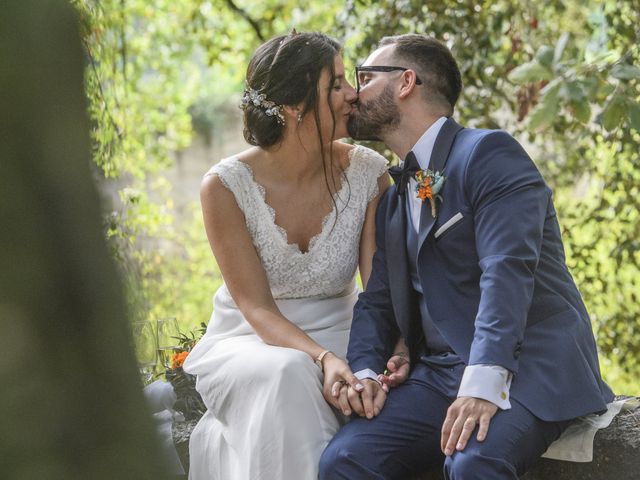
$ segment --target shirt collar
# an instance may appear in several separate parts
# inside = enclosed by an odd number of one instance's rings
[[[418,140],[411,150],[413,152],[417,159],[421,169],[427,169],[429,166],[430,160],[435,142],[439,132],[446,121],[448,117],[441,117],[433,123],[423,134]]]

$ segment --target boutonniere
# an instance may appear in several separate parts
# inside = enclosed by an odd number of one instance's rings
[[[417,198],[420,198],[423,202],[428,199],[430,201],[432,218],[435,218],[437,213],[436,208],[436,198],[443,200],[439,194],[446,179],[440,172],[434,172],[428,169],[426,170],[418,170],[415,174],[415,179],[417,183],[416,190]]]

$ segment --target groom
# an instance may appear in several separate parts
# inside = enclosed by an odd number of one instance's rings
[[[347,424],[330,443],[321,458],[321,480],[404,479],[444,460],[445,475],[450,479],[518,479],[576,417],[604,410],[613,395],[601,378],[589,316],[567,267],[550,189],[522,147],[506,132],[461,128],[451,117],[462,86],[459,69],[449,50],[439,42],[418,34],[385,38],[357,71],[359,102],[349,122],[353,138],[382,140],[405,162],[402,169],[391,169],[396,183],[385,194],[377,210],[377,249],[369,282],[355,307],[348,353],[349,365],[366,386],[362,394],[343,385],[335,405],[349,404],[360,415]],[[403,336],[410,352],[410,374],[400,375],[402,383],[387,394],[378,380],[399,336]]]

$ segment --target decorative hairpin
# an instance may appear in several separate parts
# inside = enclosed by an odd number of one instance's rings
[[[279,124],[284,125],[286,120],[282,114],[282,105],[278,105],[272,101],[266,99],[266,95],[255,90],[249,87],[250,88],[245,89],[241,102],[241,108],[244,109],[250,104],[263,109],[268,116],[276,116]]]

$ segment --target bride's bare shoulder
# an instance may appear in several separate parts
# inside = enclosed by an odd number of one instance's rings
[[[347,143],[341,140],[337,140],[332,143],[335,152],[346,153],[350,152],[354,147],[355,149],[355,145]]]
[[[260,154],[260,149],[257,147],[252,147],[235,154],[233,154],[220,160],[219,162],[211,166],[208,171],[204,174],[204,178],[216,174],[216,166],[222,163],[232,161],[241,161],[248,164],[250,167],[254,163]]]
[[[350,158],[351,152],[356,146],[352,144],[346,143],[343,141],[338,140],[333,142],[332,146],[334,153],[339,161],[342,169],[346,169],[350,162]]]
[[[247,149],[232,156],[233,157],[250,165],[260,159],[264,153],[262,149],[254,146]]]

